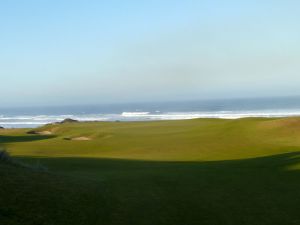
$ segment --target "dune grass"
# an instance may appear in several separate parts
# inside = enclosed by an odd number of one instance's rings
[[[50,168],[48,173],[15,167],[11,165],[0,164],[0,219],[8,224],[80,224],[177,225],[209,224],[236,225],[279,225],[300,224],[300,141],[300,118],[282,118],[274,119],[253,118],[236,120],[202,119],[179,121],[132,122],[69,123],[44,126],[36,130],[52,135],[36,135],[28,134],[28,129],[0,130],[0,143],[16,158],[30,164],[38,162]],[[83,142],[70,139],[84,137]]]

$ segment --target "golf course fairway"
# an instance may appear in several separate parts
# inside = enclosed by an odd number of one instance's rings
[[[35,129],[0,129],[0,145],[12,156],[14,163],[0,162],[0,224],[9,225],[166,225],[300,225],[300,117],[288,118],[248,118],[231,120],[225,119],[201,119],[170,121],[128,122],[74,122],[48,125]],[[40,165],[48,170],[38,169]]]

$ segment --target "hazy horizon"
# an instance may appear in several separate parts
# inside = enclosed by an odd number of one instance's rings
[[[201,98],[195,99],[190,98],[184,99],[175,99],[171,100],[165,99],[156,100],[132,101],[124,101],[104,102],[88,103],[90,102],[72,103],[73,102],[67,103],[61,103],[51,104],[47,103],[39,104],[31,104],[21,105],[23,104],[14,105],[0,106],[0,110],[9,109],[18,109],[18,108],[22,109],[31,108],[31,109],[38,108],[73,107],[85,107],[83,106],[92,107],[111,106],[134,105],[143,105],[147,104],[152,105],[158,104],[159,105],[166,104],[170,103],[170,104],[199,103],[203,103],[207,102],[211,103],[216,102],[222,103],[227,102],[245,102],[254,101],[252,102],[266,101],[270,103],[278,101],[286,101],[284,100],[293,101],[300,101],[300,95],[274,96],[270,96],[248,97],[233,97],[205,98],[199,99]]]
[[[300,81],[300,47],[299,43],[300,32],[297,28],[300,17],[298,10],[300,2],[289,0],[284,2],[275,0],[243,2],[235,0],[225,1],[150,1],[111,1],[107,2],[97,1],[43,1],[31,0],[24,2],[0,2],[0,25],[1,31],[0,54],[1,94],[0,107],[99,104],[141,102],[174,101],[237,98],[260,98],[276,96],[300,96],[298,85]]]

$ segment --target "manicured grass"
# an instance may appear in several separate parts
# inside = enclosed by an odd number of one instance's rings
[[[239,225],[300,224],[300,152],[300,118],[266,119],[254,118],[236,120],[203,119],[179,121],[78,123],[54,125],[49,125],[36,130],[41,131],[51,131],[53,135],[29,135],[27,129],[4,130],[0,132],[0,141],[15,158],[24,162],[33,164],[38,162],[48,167],[51,172],[47,173],[0,163],[0,220],[10,224],[77,224],[180,225],[206,224]],[[91,139],[87,141],[71,141],[64,138],[87,137]]]

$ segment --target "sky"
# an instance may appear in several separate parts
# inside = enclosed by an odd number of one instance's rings
[[[107,1],[81,0],[0,0],[0,106],[52,105],[91,104],[178,100],[281,96],[300,95],[300,31],[299,27],[300,15],[300,0],[253,0],[249,1],[231,0],[147,0],[113,0]]]

